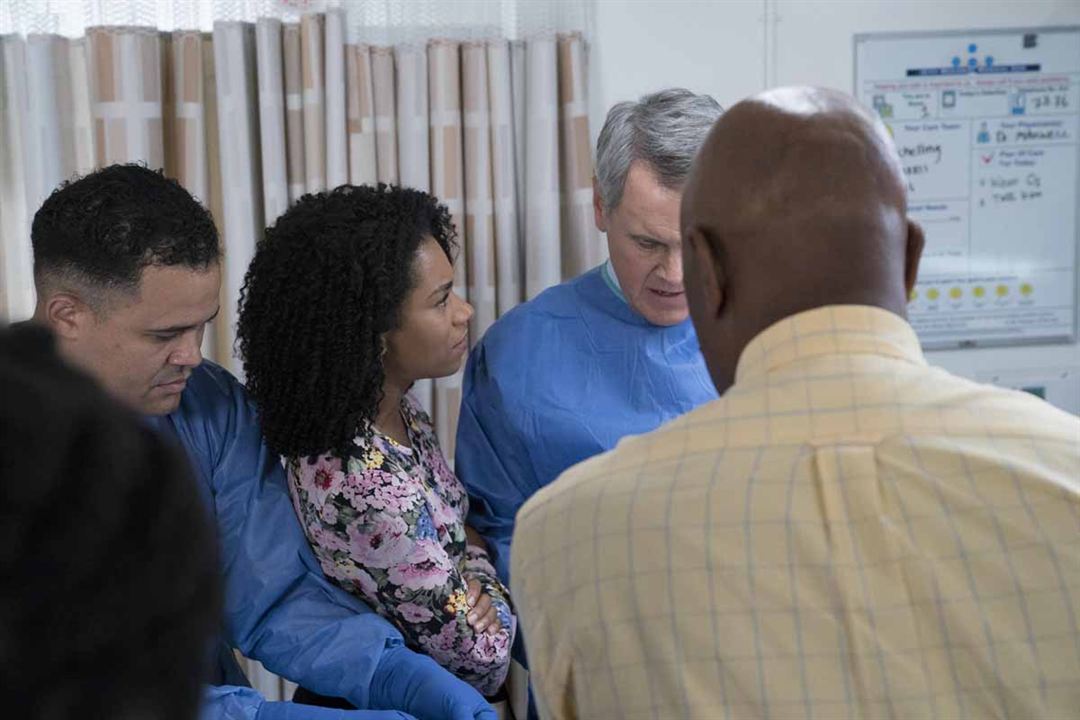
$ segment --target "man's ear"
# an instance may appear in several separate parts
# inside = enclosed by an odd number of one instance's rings
[[[607,233],[607,222],[605,214],[603,197],[600,191],[597,179],[594,174],[593,179],[593,204],[595,225],[600,232]]]
[[[684,242],[684,252],[688,253],[689,257],[684,258],[684,272],[694,274],[694,284],[699,288],[698,292],[702,305],[702,310],[707,317],[715,318],[721,314],[725,299],[726,279],[715,248],[703,230],[697,226],[692,226],[686,232]]]
[[[910,297],[916,282],[919,265],[925,242],[925,237],[921,227],[915,222],[908,219],[908,228],[905,259],[905,283],[907,295]]]
[[[93,310],[86,302],[73,293],[67,292],[56,292],[44,299],[43,310],[44,320],[57,337],[69,340],[77,339],[81,335],[88,324],[93,321]]]

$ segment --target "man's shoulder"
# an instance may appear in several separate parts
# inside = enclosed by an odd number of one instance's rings
[[[551,512],[562,513],[567,504],[588,504],[598,500],[601,493],[606,496],[630,491],[644,479],[651,487],[671,481],[669,464],[684,445],[680,438],[686,427],[702,412],[710,412],[707,404],[674,419],[654,430],[643,434],[626,436],[612,449],[589,458],[567,469],[553,482],[542,488],[527,501],[518,515],[518,525],[529,521],[530,516],[542,517]]]
[[[579,277],[548,288],[535,297],[514,307],[496,321],[486,332],[480,344],[486,348],[497,347],[506,342],[517,343],[522,332],[539,323],[548,323],[561,320],[573,321],[579,319],[580,315],[576,299],[577,295],[576,287],[582,278]]]
[[[193,370],[188,382],[185,394],[185,399],[190,393],[205,401],[230,401],[238,398],[246,398],[246,391],[238,379],[230,372],[223,367],[210,360],[205,360]]]
[[[220,452],[227,447],[243,447],[259,453],[265,448],[255,404],[240,381],[229,370],[205,360],[190,376],[179,407],[168,416],[182,441],[193,455],[212,459],[216,462],[221,459]],[[239,476],[254,471],[253,466],[242,469]],[[241,462],[257,462],[247,455],[249,459]]]
[[[183,394],[179,408],[173,414],[174,419],[183,422],[193,422],[197,420],[218,422],[241,413],[245,414],[253,410],[250,399],[243,385],[230,371],[211,361],[205,360],[193,370]]]
[[[1025,391],[1014,390],[969,379],[935,367],[929,367],[911,377],[911,382],[920,386],[926,394],[920,402],[914,403],[910,400],[919,396],[920,389],[914,386],[908,394],[909,402],[901,411],[913,414],[932,409],[948,421],[940,431],[949,434],[1003,434],[1053,440],[1076,440],[1080,435],[1080,419]]]
[[[495,390],[508,397],[521,398],[527,393],[534,395],[543,387],[550,391],[560,375],[559,368],[566,364],[557,362],[554,357],[582,351],[588,346],[582,339],[583,329],[580,309],[574,299],[574,280],[547,289],[535,298],[513,308],[492,325],[472,350],[466,371],[465,390],[467,397],[479,392]]]

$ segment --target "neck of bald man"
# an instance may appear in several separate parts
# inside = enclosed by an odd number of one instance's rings
[[[905,245],[897,238],[874,238],[852,235],[831,238],[827,241],[814,237],[810,228],[800,241],[765,239],[750,241],[759,244],[753,255],[742,258],[743,267],[738,268],[729,279],[724,310],[735,352],[728,357],[730,380],[734,380],[734,365],[742,351],[756,336],[778,322],[801,313],[829,306],[867,306],[879,308],[906,319],[907,293],[905,282]],[[763,247],[776,242],[773,253]]]
[[[829,306],[866,306],[880,308],[906,319],[906,298],[902,279],[883,274],[879,267],[865,268],[854,265],[831,276],[812,274],[790,283],[776,296],[749,301],[758,310],[749,314],[749,318],[754,318],[748,329],[752,337],[776,323],[801,313]],[[877,279],[881,282],[866,282]]]

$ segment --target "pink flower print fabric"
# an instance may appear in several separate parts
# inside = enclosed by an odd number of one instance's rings
[[[463,487],[446,463],[427,415],[407,396],[401,407],[412,448],[405,448],[376,431],[369,440],[357,437],[345,459],[331,454],[312,459],[294,458],[287,461],[292,501],[324,573],[341,587],[363,599],[400,628],[410,648],[424,652],[485,695],[491,696],[505,683],[516,625],[507,589],[500,583],[483,549],[466,545],[464,525],[469,503]],[[492,599],[502,625],[498,631],[477,633],[467,624],[467,583],[476,579]]]

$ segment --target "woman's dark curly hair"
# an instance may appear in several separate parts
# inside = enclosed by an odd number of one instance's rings
[[[381,398],[385,375],[381,357],[383,334],[399,326],[401,305],[416,282],[413,264],[423,237],[431,235],[452,261],[456,247],[454,230],[447,208],[423,191],[381,184],[373,186],[342,186],[328,192],[304,196],[265,232],[245,277],[239,307],[238,342],[247,378],[247,387],[258,406],[265,438],[274,452],[291,458],[333,453],[344,454],[356,435],[368,432]]]

